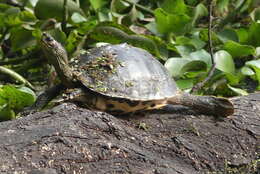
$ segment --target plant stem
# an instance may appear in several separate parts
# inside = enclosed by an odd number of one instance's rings
[[[62,29],[65,33],[66,31],[66,27],[68,16],[68,11],[67,0],[64,0],[63,7],[63,17],[61,27],[62,25]]]
[[[208,0],[208,12],[209,10],[208,19],[208,40],[209,52],[211,57],[212,65],[208,73],[206,78],[201,82],[198,83],[192,88],[191,93],[193,93],[199,90],[210,80],[213,75],[216,68],[216,64],[214,59],[213,50],[212,38],[211,34],[212,30],[212,21],[213,17],[212,14],[213,8],[213,4],[214,0]]]
[[[34,89],[34,88],[30,82],[28,81],[20,75],[14,71],[10,69],[6,68],[2,66],[0,66],[0,73],[6,74],[8,75],[14,79],[24,84],[32,89]]]

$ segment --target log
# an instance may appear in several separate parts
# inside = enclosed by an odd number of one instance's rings
[[[101,112],[87,110],[70,103],[65,103],[47,111],[35,113],[15,120],[0,123],[0,173],[9,173],[48,174],[73,173],[77,174],[86,173],[97,174],[110,173],[167,174],[225,173],[256,173],[260,171],[259,157],[260,151],[260,93],[231,99],[235,106],[235,114],[222,120],[207,116],[180,113],[162,114],[155,113],[143,116],[117,117]]]

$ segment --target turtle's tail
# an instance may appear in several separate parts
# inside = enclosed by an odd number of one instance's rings
[[[232,103],[227,99],[226,98],[222,98],[211,96],[200,96],[192,95],[184,93],[180,93],[173,97],[168,100],[168,104],[172,104],[174,105],[179,104],[177,105],[182,105],[190,107],[198,112],[203,114],[212,115],[220,117],[225,117],[233,114],[234,112],[234,107]]]

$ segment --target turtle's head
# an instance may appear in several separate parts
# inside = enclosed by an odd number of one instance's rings
[[[64,63],[68,63],[68,58],[67,53],[63,46],[58,42],[51,36],[48,34],[44,32],[42,35],[41,42],[40,40],[41,46],[43,50],[46,55],[47,59],[53,64],[58,58],[60,61],[64,61]]]
[[[68,64],[68,58],[67,53],[63,46],[53,38],[53,37],[46,33],[43,33],[40,42],[40,44],[44,52],[46,57],[53,66],[54,66],[57,73],[63,84],[67,86],[68,87],[72,87],[73,73],[71,69]]]

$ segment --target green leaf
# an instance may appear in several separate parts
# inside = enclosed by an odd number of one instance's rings
[[[10,108],[14,110],[20,110],[25,107],[28,106],[32,105],[36,99],[36,97],[33,91],[26,87],[16,88],[14,86],[10,85],[6,85],[1,88],[0,89],[0,97],[2,101],[5,101],[5,104]]]
[[[191,53],[195,51],[195,50],[192,46],[186,45],[181,45],[179,46],[175,46],[175,47],[180,55],[183,57],[188,58]]]
[[[32,31],[22,28],[18,27],[17,28],[13,28],[11,31],[11,36],[12,50],[15,51],[30,47],[35,45],[36,44],[36,40],[32,35]]]
[[[227,52],[223,50],[221,50],[217,52],[214,55],[214,59],[216,63],[216,68],[223,72],[227,73],[231,73],[231,74],[235,73],[235,67],[234,62],[231,55]]]
[[[217,34],[218,38],[224,43],[230,40],[233,41],[238,42],[239,40],[238,36],[237,35],[235,30],[231,29],[224,29],[224,30],[218,33]]]
[[[19,91],[20,91],[21,99],[22,97],[23,102],[21,106],[21,107],[28,106],[32,105],[36,100],[36,98],[37,98],[35,94],[30,88],[26,87],[21,87],[16,89]]]
[[[106,8],[100,8],[102,9],[98,10],[97,15],[98,13],[98,18],[100,22],[111,21],[112,21],[113,18],[110,10]]]
[[[165,62],[165,66],[173,77],[178,77],[182,75],[182,71],[181,71],[183,66],[189,62],[191,61],[189,59],[181,58],[170,58]]]
[[[247,91],[243,90],[242,89],[233,87],[228,84],[227,83],[228,88],[232,90],[234,92],[239,95],[248,95]]]
[[[239,43],[242,43],[240,44],[245,43],[246,43],[248,39],[249,35],[247,29],[243,28],[240,28],[236,30],[237,35],[239,39]]]
[[[192,26],[194,26],[197,20],[202,17],[205,16],[209,15],[208,14],[208,11],[206,7],[201,3],[199,4],[195,7],[193,14],[194,13],[193,15]]]
[[[10,120],[15,118],[15,112],[11,109],[7,107],[3,107],[1,108],[0,109],[0,121],[5,121]]]
[[[255,74],[255,72],[250,68],[246,66],[245,66],[241,68],[241,71],[243,75],[250,76]]]
[[[128,7],[129,9],[130,4],[121,0],[113,0],[111,3],[111,11],[115,13],[112,14],[116,13],[117,16],[119,12],[121,14],[125,13],[125,11]]]
[[[222,13],[228,12],[228,10],[229,0],[217,0],[217,9],[220,13],[224,14]]]
[[[28,11],[22,11],[19,15],[19,17],[21,21],[34,24],[36,22],[36,18],[33,13],[32,13]]]
[[[237,74],[225,73],[225,76],[228,81],[229,84],[232,85],[238,85],[240,80],[241,80],[241,77]]]
[[[260,47],[257,47],[256,50],[256,57],[259,58],[260,56]]]
[[[169,13],[172,14],[185,14],[187,10],[187,7],[185,3],[184,4],[184,0],[164,0],[164,1],[161,6],[161,7],[164,11]]]
[[[256,60],[247,61],[246,64],[248,66],[253,66],[260,69],[260,59]]]
[[[205,71],[207,70],[207,66],[205,62],[203,61],[197,60],[193,60],[189,59],[191,61],[186,63],[186,65],[185,63],[181,70],[182,75],[183,74],[189,72],[198,72]],[[196,73],[195,76],[197,75]]]
[[[207,44],[199,38],[200,37],[196,35],[192,35],[191,37],[180,36],[176,37],[176,44],[181,45],[191,45],[195,47],[193,48],[200,49],[201,49]]]
[[[247,45],[242,45],[236,42],[230,40],[228,41],[224,44],[224,49],[229,52],[232,56],[233,58],[249,56],[250,55],[255,55],[255,48],[251,46]]]
[[[165,62],[165,66],[173,77],[179,77],[183,75],[184,73],[191,72],[200,72],[204,70],[205,72],[206,68],[206,63],[202,61],[198,60],[194,60],[185,58],[170,58]]]
[[[45,19],[54,18],[59,21],[62,21],[63,17],[63,8],[64,0],[39,0],[36,5],[34,9],[35,14],[38,19]],[[69,17],[75,12],[77,12],[83,16],[84,16],[84,14],[83,12],[75,2],[71,0],[67,0],[68,13]]]
[[[203,49],[197,51],[196,52],[192,52],[189,56],[190,58],[194,60],[198,60],[202,61],[206,63],[208,68],[210,68],[212,64],[211,57],[209,53]]]
[[[260,7],[259,7],[255,9],[254,10],[254,11],[250,13],[250,18],[251,16],[252,20],[259,23],[260,21]]]
[[[260,83],[260,59],[256,60],[253,60],[246,62],[246,65],[252,67],[254,70],[256,74],[256,78],[257,78],[259,85]]]
[[[260,23],[253,23],[250,25],[249,32],[249,36],[248,40],[249,44],[250,44],[257,47],[258,46],[260,46],[260,33],[259,35],[260,27]]]
[[[99,9],[105,5],[106,3],[107,5],[107,1],[105,0],[89,0],[91,4],[91,5],[95,10]]]
[[[157,28],[160,33],[164,34],[169,33],[173,33],[176,35],[180,35],[190,31],[191,27],[191,19],[188,15],[184,14],[171,14],[164,11],[163,9],[159,8],[154,11],[156,20]]]
[[[77,23],[86,22],[87,20],[85,17],[80,14],[76,12],[72,14],[71,18],[72,22]]]
[[[188,89],[193,87],[193,79],[179,79],[181,80],[176,80],[176,85],[177,83],[178,88],[183,90],[184,89]]]

